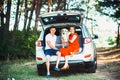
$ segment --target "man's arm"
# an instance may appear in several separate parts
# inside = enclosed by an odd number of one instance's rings
[[[47,43],[49,47],[53,49],[58,49],[50,43],[52,42],[48,40]]]
[[[55,46],[62,46],[62,44],[55,44]]]

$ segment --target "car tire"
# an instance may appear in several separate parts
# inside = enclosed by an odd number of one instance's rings
[[[95,73],[96,71],[96,64],[94,63],[92,67],[88,68],[88,73]]]
[[[39,64],[38,66],[37,64],[37,69],[38,75],[43,76],[41,75],[45,75],[46,71],[45,65]]]
[[[97,68],[97,62],[95,61],[93,62],[88,65],[85,66],[87,66],[86,71],[88,73],[95,73]],[[89,66],[89,67],[88,68],[88,66]]]

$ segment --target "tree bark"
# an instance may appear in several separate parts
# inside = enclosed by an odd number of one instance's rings
[[[29,11],[27,7],[27,1],[29,0],[25,0],[25,11],[24,20],[24,24],[23,31],[27,30],[26,29],[26,27],[28,16],[28,11]]]
[[[3,8],[4,4],[3,0],[1,0],[0,3],[0,14],[1,18],[0,16],[1,20],[0,23],[1,21],[0,25],[2,25],[0,27],[3,27],[4,23],[4,12],[3,14],[4,6]]]
[[[66,0],[58,0],[58,3],[57,10],[66,10]]]
[[[66,0],[64,0],[64,10],[66,10]]]
[[[120,24],[118,24],[117,38],[116,41],[117,47],[120,47],[120,41],[119,43],[120,39],[120,31],[119,33],[120,28]]]
[[[31,12],[29,18],[28,26],[27,27],[27,31],[31,30],[30,29],[32,17],[33,16],[33,12],[35,8],[35,0],[33,0],[33,4],[31,8]]]
[[[42,0],[38,0],[36,6],[36,15],[35,20],[36,18],[35,22],[34,35],[38,34],[37,33],[38,23],[38,19],[37,18],[39,17],[41,6],[42,8]]]
[[[22,11],[20,11],[20,13],[18,15],[18,24],[17,22],[18,26],[17,29],[19,26],[19,21],[20,23],[21,15]],[[19,5],[21,4],[21,9],[23,6],[23,2],[25,1],[22,0]]]
[[[52,0],[48,0],[48,12],[50,12],[50,7],[52,3]]]
[[[60,10],[60,5],[62,1],[63,0],[58,0],[57,10]]]
[[[12,42],[12,46],[16,45],[15,44],[16,36],[16,31],[18,27],[18,18],[19,10],[20,0],[18,0],[17,4],[16,15],[14,27],[13,32],[13,36],[12,34],[13,37]]]
[[[4,9],[3,4],[4,6],[3,0],[1,0],[0,3],[0,17],[1,15],[0,20],[1,20],[0,23],[0,42],[4,41],[3,40],[3,34],[4,30],[3,32],[4,28],[4,15],[3,11]]]
[[[8,39],[9,26],[10,18],[11,5],[11,0],[8,0],[7,3],[7,7],[6,18],[6,22],[4,28],[4,37],[3,35],[4,39],[3,37],[3,43],[6,43]],[[2,25],[3,25],[3,24],[2,23]]]

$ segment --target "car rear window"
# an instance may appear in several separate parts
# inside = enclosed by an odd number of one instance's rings
[[[80,19],[80,15],[60,15],[56,16],[52,16],[46,17],[41,18],[43,22],[46,26],[48,24],[59,23],[80,23],[81,17]]]

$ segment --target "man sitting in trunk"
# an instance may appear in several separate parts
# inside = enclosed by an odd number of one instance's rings
[[[50,28],[50,33],[47,34],[45,38],[45,42],[46,44],[45,48],[46,62],[47,73],[46,77],[49,78],[50,76],[50,56],[53,55],[57,55],[57,59],[55,68],[53,69],[56,71],[60,71],[60,69],[58,67],[61,55],[61,54],[55,46],[61,46],[61,44],[56,44],[56,42],[57,36],[55,35],[56,29],[53,27]]]

